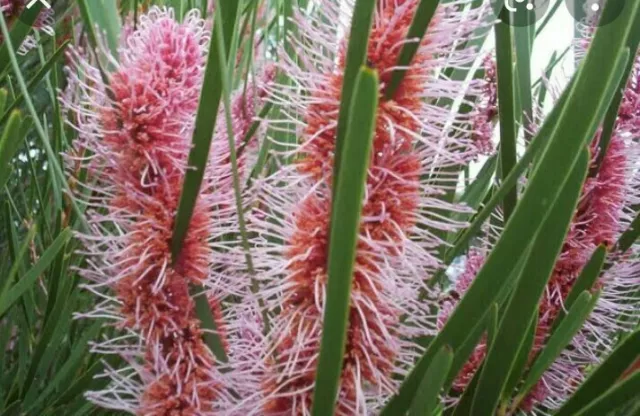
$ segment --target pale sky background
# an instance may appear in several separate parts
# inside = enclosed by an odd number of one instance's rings
[[[533,81],[537,80],[544,72],[553,53],[561,54],[573,41],[575,21],[567,9],[566,2],[563,2],[543,31],[535,40],[531,61],[532,65],[532,77]],[[570,50],[561,64],[554,71],[551,80],[551,85],[557,89],[563,88],[574,71],[574,54]],[[473,178],[484,162],[482,159],[472,165],[470,171]],[[493,33],[488,38],[483,49],[487,50],[493,48],[495,43]],[[548,95],[544,111],[549,111],[554,103]],[[354,0],[341,0],[345,11],[349,8],[348,4]],[[345,13],[342,24],[348,27],[350,18]],[[494,136],[495,141],[499,139],[497,125]],[[549,0],[549,11],[556,0]],[[539,25],[545,18],[541,18],[537,23]]]

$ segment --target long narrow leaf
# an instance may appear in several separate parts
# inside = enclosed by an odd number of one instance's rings
[[[623,101],[624,95],[627,90],[627,80],[629,75],[632,71],[636,63],[636,52],[640,43],[640,30],[635,29],[630,35],[627,42],[632,57],[627,64],[621,83],[610,105],[604,120],[599,144],[600,148],[597,157],[595,166],[592,170],[592,176],[597,173],[603,161],[616,126],[621,105]]]
[[[42,10],[43,6],[42,2],[38,2],[32,6],[34,7],[26,8],[13,27],[8,38],[3,36],[4,40],[0,47],[0,74],[4,73],[10,63],[9,54],[9,44],[16,45],[21,45],[29,34],[31,30]]]
[[[622,253],[624,253],[631,248],[640,235],[640,210],[629,227],[620,237],[617,242],[615,251]]]
[[[21,126],[21,119],[19,110],[11,113],[11,114],[5,127],[0,136],[0,189],[3,189],[10,175],[12,166],[11,162],[20,145],[24,141],[20,134]]]
[[[574,415],[582,409],[589,405],[593,399],[598,397],[605,393],[622,375],[637,358],[640,357],[640,330],[637,330],[626,339],[616,348],[604,362],[593,371],[589,377],[582,385],[567,401],[556,414],[556,416],[569,416]]]
[[[440,392],[451,366],[453,358],[453,353],[449,347],[444,346],[436,356],[432,364],[426,372],[424,378],[421,383],[418,392],[409,411],[409,416],[431,416],[437,406]]]
[[[521,402],[535,385],[543,374],[551,365],[570,342],[582,326],[595,306],[598,296],[591,295],[588,291],[584,291],[575,301],[567,316],[554,332],[539,355],[536,359],[519,390],[518,398],[516,398],[514,408]]]
[[[65,229],[56,239],[42,255],[31,269],[13,286],[0,298],[0,317],[31,287],[51,263],[60,250],[63,248],[71,236],[71,230]]]
[[[575,301],[581,296],[583,292],[591,290],[601,273],[607,253],[607,250],[605,246],[601,245],[595,251],[587,264],[583,269],[564,302],[564,309],[569,310],[571,309]],[[564,310],[561,310],[553,326],[557,326],[561,323],[565,316]]]
[[[328,279],[321,345],[313,401],[313,414],[317,416],[333,414],[344,355],[350,305],[350,297],[363,200],[378,105],[378,80],[377,73],[367,68],[362,68],[356,82],[343,155],[343,169],[335,194],[334,209],[331,218],[331,227],[328,260]]]
[[[549,215],[538,233],[525,267],[501,321],[495,345],[489,349],[474,400],[472,408],[474,414],[493,414],[501,399],[520,350],[524,343],[529,326],[545,288],[561,249],[576,207],[587,172],[589,157],[588,151],[583,149],[580,158]]]
[[[41,80],[47,75],[54,65],[63,54],[70,41],[65,41],[54,53],[48,61],[43,65],[35,76],[31,79],[27,85],[27,89],[32,92]],[[13,101],[6,111],[2,112],[0,108],[0,114],[3,114],[0,120],[0,126],[8,119],[11,111],[21,105],[24,100],[24,96],[21,94]]]
[[[640,392],[640,371],[630,376],[626,379],[589,404],[586,408],[576,414],[576,416],[599,416],[609,414],[630,402],[638,399],[638,392]]]
[[[117,56],[117,49],[119,44],[121,25],[119,14],[118,15],[117,3],[111,0],[91,0],[87,2],[88,10],[93,21],[101,31],[105,34],[107,43],[112,55]]]
[[[8,93],[6,89],[0,88],[0,114],[3,114],[5,110],[8,97]]]
[[[499,21],[495,26],[496,51],[499,113],[500,125],[500,162],[502,178],[504,181],[513,169],[517,161],[516,156],[516,149],[517,129],[516,122],[517,118],[515,102],[514,79],[513,37],[512,28],[509,24]],[[512,187],[503,198],[503,212],[506,221],[511,215],[517,202],[517,187]],[[511,14],[507,9],[503,8],[501,13],[503,18]]]
[[[531,351],[535,341],[538,327],[538,319],[539,321],[538,313],[535,313],[526,331],[526,334],[522,345],[518,351],[504,389],[505,395],[503,396],[508,397],[518,384],[519,383],[526,368],[529,363],[529,358],[531,354]]]
[[[366,64],[369,38],[376,2],[368,0],[357,0],[354,8],[345,65],[338,122],[335,145],[333,180],[334,192],[337,186],[340,170],[341,158],[347,126],[349,119],[349,112],[351,105],[351,101],[354,90],[356,79],[362,66]]]
[[[2,306],[2,301],[7,295],[19,271],[22,267],[26,254],[36,235],[37,227],[32,227],[27,234],[19,250],[16,249],[13,258],[13,263],[8,275],[4,277],[4,282],[0,282],[0,309]],[[7,215],[9,224],[13,227],[11,216]],[[0,312],[0,317],[3,315]]]
[[[411,63],[418,50],[420,43],[426,32],[439,4],[439,0],[421,0],[417,8],[406,38],[411,40],[403,45],[398,58],[397,68],[392,74],[390,82],[386,89],[385,94],[387,99],[391,98],[401,83],[406,73],[406,69]]]
[[[601,28],[596,35],[588,55],[572,86],[567,103],[554,127],[547,147],[514,213],[484,266],[446,324],[401,386],[398,394],[394,396],[383,411],[383,415],[396,414],[405,411],[434,355],[444,345],[449,345],[455,350],[464,342],[474,324],[468,317],[482,317],[487,312],[487,308],[494,300],[529,243],[529,239],[534,236],[564,184],[564,180],[576,162],[580,151],[594,135],[601,119],[610,102],[615,88],[619,83],[629,55],[625,40],[634,24],[640,3],[627,3],[627,12],[610,24]],[[613,62],[609,71],[602,71],[601,62]]]
[[[186,236],[198,195],[202,183],[217,119],[218,110],[222,94],[222,83],[225,77],[220,70],[219,56],[223,51],[219,51],[217,31],[214,31],[210,46],[193,136],[193,146],[189,154],[188,165],[192,168],[187,170],[175,220],[171,245],[173,260],[177,258],[181,250],[183,241]],[[235,28],[236,17],[241,3],[234,0],[218,0],[216,14],[221,13],[221,19],[216,20],[223,23],[224,45],[224,55],[228,56]]]

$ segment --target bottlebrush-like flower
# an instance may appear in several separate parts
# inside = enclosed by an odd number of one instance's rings
[[[202,339],[203,331],[196,316],[189,285],[205,286],[216,324],[233,369],[235,356],[247,356],[241,344],[235,345],[250,329],[247,309],[223,306],[223,299],[231,294],[243,296],[249,282],[238,272],[243,266],[229,248],[228,236],[237,230],[229,160],[229,146],[226,129],[216,131],[203,184],[180,255],[172,262],[170,247],[174,222],[187,164],[202,81],[209,34],[197,12],[188,13],[181,25],[174,20],[173,11],[154,7],[139,19],[137,30],[130,34],[119,51],[119,60],[111,59],[114,70],[108,74],[109,86],[105,85],[98,70],[78,52],[71,54],[76,66],[69,74],[71,84],[62,99],[79,134],[68,160],[70,168],[78,175],[86,168],[86,181],[77,183],[77,195],[89,204],[91,234],[82,235],[88,257],[81,274],[92,282],[85,287],[103,299],[87,317],[112,318],[123,334],[95,345],[93,351],[120,355],[131,366],[123,369],[106,368],[112,383],[103,391],[89,393],[88,398],[99,405],[145,415],[205,415],[223,413],[235,399],[231,392],[241,393],[245,390],[244,369],[225,374]],[[243,139],[255,114],[253,102],[259,98],[248,95],[233,99],[234,136],[237,144]]]
[[[445,185],[427,179],[429,173],[467,162],[478,154],[471,140],[449,126],[471,124],[470,116],[457,119],[447,109],[433,104],[436,99],[479,94],[480,83],[473,83],[468,91],[463,84],[439,76],[439,67],[470,65],[477,55],[471,49],[452,48],[454,40],[467,40],[481,23],[482,10],[461,14],[456,9],[470,4],[461,1],[454,7],[440,7],[400,87],[390,100],[381,98],[367,182],[352,290],[347,341],[336,413],[345,415],[364,414],[376,408],[398,388],[397,374],[405,374],[421,350],[411,339],[435,329],[428,311],[428,290],[424,283],[440,265],[436,250],[444,244],[437,232],[456,230],[463,225],[441,215],[445,211],[469,211],[463,207],[443,202],[439,197],[456,184],[458,178],[445,178]],[[263,367],[264,376],[255,400],[248,400],[251,414],[310,414],[326,293],[328,239],[334,147],[346,53],[347,39],[336,40],[332,34],[349,32],[347,28],[333,26],[349,20],[338,7],[323,3],[322,16],[296,15],[299,37],[293,40],[301,66],[284,56],[282,68],[293,84],[273,87],[268,100],[283,107],[284,120],[272,120],[271,128],[300,138],[300,144],[275,139],[275,159],[293,157],[295,163],[284,166],[258,184],[259,193],[250,220],[255,236],[254,260],[265,288],[259,292],[274,315]],[[418,1],[378,0],[368,50],[368,64],[377,69],[381,80],[381,95],[395,67]]]
[[[636,97],[637,73],[634,73],[625,95],[614,132],[597,174],[589,177],[583,186],[581,198],[562,249],[539,305],[538,324],[530,359],[543,349],[556,319],[565,308],[564,303],[584,267],[598,246],[602,244],[612,249],[619,236],[629,227],[634,215],[633,209],[640,201],[640,176],[638,160],[640,153],[640,137],[636,129],[640,118],[634,118],[633,101]],[[549,409],[557,408],[571,395],[584,379],[585,368],[597,364],[604,353],[610,349],[617,338],[617,332],[631,329],[630,325],[618,320],[622,316],[630,318],[629,322],[635,322],[639,316],[637,303],[629,302],[630,296],[640,288],[640,265],[637,248],[632,248],[630,254],[613,253],[611,267],[601,275],[594,289],[601,292],[596,307],[582,329],[574,338],[570,346],[561,355],[520,405],[521,410],[529,411],[540,406]],[[484,258],[472,252],[467,260],[467,268],[454,288],[454,301],[447,300],[441,309],[440,322],[445,322],[458,300],[469,285],[469,275],[476,275]],[[453,387],[460,392],[464,390],[477,370],[486,353],[486,341],[482,340],[459,375]],[[591,145],[592,164],[594,168],[601,149],[599,135]]]

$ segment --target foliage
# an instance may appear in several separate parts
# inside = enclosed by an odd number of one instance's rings
[[[567,51],[557,50],[540,80],[531,71],[532,55],[558,4],[536,26],[516,27],[500,21],[482,1],[393,0],[417,13],[392,15],[405,31],[382,30],[386,1],[240,0],[80,0],[56,2],[46,23],[42,6],[0,12],[0,315],[0,415],[64,415],[169,414],[169,403],[145,377],[196,377],[189,372],[158,370],[158,362],[172,363],[170,341],[152,341],[155,320],[147,329],[137,317],[126,320],[126,295],[121,284],[87,281],[87,276],[110,268],[96,263],[91,237],[103,237],[106,258],[135,212],[118,217],[102,174],[92,163],[105,155],[90,145],[114,133],[103,125],[90,129],[82,122],[123,108],[127,71],[136,57],[126,55],[139,39],[131,38],[152,13],[166,13],[202,38],[202,67],[194,68],[195,94],[189,102],[187,86],[164,104],[178,126],[166,136],[184,145],[175,158],[145,154],[163,167],[156,177],[175,178],[163,209],[175,203],[167,229],[165,267],[188,287],[183,312],[193,326],[178,328],[196,351],[197,377],[220,377],[191,393],[224,396],[223,404],[202,403],[201,413],[361,414],[404,415],[511,415],[534,412],[564,415],[632,414],[639,410],[640,255],[636,241],[639,233],[640,165],[632,161],[624,172],[620,160],[640,156],[640,2],[626,1],[622,14],[597,30],[577,24],[571,49],[581,62],[562,86],[551,80]],[[398,179],[379,213],[370,201],[388,177]],[[213,258],[200,278],[184,262]],[[400,211],[409,213],[386,229],[371,227]],[[553,390],[553,376],[566,370],[565,390]],[[109,342],[134,336],[137,347]],[[552,289],[560,287],[560,306],[553,306]],[[119,120],[113,129],[139,134]],[[447,39],[446,32],[458,27],[460,39]],[[481,54],[479,46],[496,44],[497,50]],[[154,349],[167,355],[149,365]],[[121,390],[137,394],[118,403]],[[116,208],[128,209],[139,192]],[[100,309],[105,298],[117,306]],[[96,94],[78,105],[81,94]],[[616,13],[610,3],[602,13]],[[383,52],[371,52],[379,41]]]

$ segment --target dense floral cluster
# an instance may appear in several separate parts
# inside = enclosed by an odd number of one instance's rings
[[[216,130],[202,188],[180,253],[174,260],[170,249],[174,222],[187,165],[202,82],[209,35],[197,13],[189,14],[178,24],[169,10],[152,8],[121,44],[117,64],[105,84],[97,68],[81,52],[72,52],[75,69],[69,72],[70,85],[61,98],[79,135],[68,158],[69,168],[84,180],[77,184],[76,196],[88,202],[91,233],[79,236],[85,243],[88,261],[80,273],[91,282],[86,287],[103,299],[88,316],[114,319],[123,335],[94,345],[95,351],[120,355],[130,364],[129,368],[108,370],[113,383],[103,391],[89,393],[90,400],[108,407],[126,410],[146,415],[197,415],[218,413],[229,407],[234,393],[243,391],[242,368],[227,376],[204,342],[202,329],[195,313],[191,287],[204,287],[224,349],[231,361],[246,354],[242,345],[251,315],[222,305],[228,295],[242,296],[249,282],[240,278],[239,262],[232,255],[228,236],[237,228],[230,162],[230,150],[226,127]],[[245,91],[234,95],[231,112],[236,149],[245,148],[239,164],[241,170],[245,165],[245,157],[254,153],[255,144],[243,142],[255,116],[256,104],[264,94],[262,88],[253,83]]]
[[[618,238],[629,226],[633,218],[633,209],[640,201],[640,177],[638,162],[640,147],[638,99],[638,58],[628,85],[624,92],[622,103],[610,141],[604,150],[599,132],[591,145],[591,173],[584,184],[579,203],[561,252],[539,304],[538,321],[530,357],[531,360],[543,349],[558,316],[566,309],[564,304],[581,272],[599,245],[614,250]],[[637,304],[628,302],[630,296],[640,288],[640,266],[636,259],[635,249],[630,253],[612,253],[615,262],[599,279],[594,288],[599,293],[600,299],[584,327],[575,337],[570,347],[566,349],[521,404],[521,408],[528,411],[535,407],[556,408],[564,402],[584,379],[584,369],[599,362],[602,353],[610,348],[617,332],[629,329],[619,317],[638,317]],[[446,302],[440,313],[440,322],[444,322],[460,297],[466,290],[484,262],[484,254],[475,250],[468,255],[466,268],[453,288],[454,299]],[[482,340],[458,376],[453,388],[461,392],[465,389],[486,355],[486,341]]]
[[[464,225],[438,216],[433,212],[464,211],[465,207],[444,203],[440,197],[457,182],[453,177],[438,185],[424,179],[431,169],[445,169],[473,159],[477,153],[472,139],[462,131],[447,130],[451,124],[471,125],[471,115],[453,121],[449,111],[424,99],[456,99],[464,89],[463,84],[438,76],[436,69],[448,64],[470,65],[476,55],[464,47],[451,54],[452,39],[468,39],[480,24],[481,9],[463,15],[453,7],[440,7],[399,88],[390,99],[384,98],[384,89],[390,80],[418,3],[414,0],[377,0],[367,56],[368,65],[379,72],[381,90],[355,263],[347,338],[337,410],[338,415],[367,414],[381,405],[397,388],[396,374],[405,374],[421,349],[410,339],[433,331],[427,299],[419,299],[420,294],[429,296],[425,282],[440,265],[436,252],[443,243],[438,232],[454,230]],[[347,22],[342,10],[326,5],[317,21],[301,13],[296,19],[299,33],[296,56],[307,65],[301,66],[285,55],[281,69],[295,82],[273,88],[269,100],[283,106],[286,120],[301,120],[288,132],[277,119],[272,123],[274,130],[302,138],[299,144],[275,139],[276,157],[293,158],[295,163],[285,166],[260,183],[252,225],[256,234],[255,260],[266,289],[259,291],[274,314],[265,361],[260,414],[310,414],[326,293],[328,238],[331,204],[334,147],[347,48],[347,39],[331,40],[325,22]],[[469,97],[482,92],[482,82],[473,83],[468,91]],[[338,33],[348,33],[348,28],[330,28]]]
[[[72,180],[72,197],[87,208],[87,229],[78,235],[86,259],[78,271],[87,281],[84,287],[98,298],[93,310],[78,316],[111,320],[115,329],[91,347],[94,352],[119,356],[127,366],[116,369],[104,360],[109,386],[86,394],[97,405],[143,415],[310,415],[326,305],[329,243],[337,131],[349,41],[352,2],[326,2],[313,14],[306,8],[295,10],[289,47],[279,50],[277,83],[273,67],[262,68],[260,77],[249,77],[232,96],[229,108],[220,108],[200,193],[180,253],[171,253],[174,224],[186,175],[209,47],[211,23],[192,10],[179,23],[170,9],[151,7],[135,21],[125,21],[115,57],[101,50],[89,54],[79,47],[69,53],[68,87],[59,95],[70,125],[79,135],[64,158]],[[494,151],[492,139],[497,113],[497,68],[491,54],[485,60],[473,46],[475,34],[486,32],[487,9],[470,0],[440,3],[423,39],[406,39],[420,0],[376,0],[365,63],[379,75],[379,100],[356,249],[345,346],[336,411],[337,416],[376,414],[424,351],[418,340],[441,329],[479,272],[492,245],[495,224],[486,225],[491,237],[468,252],[462,272],[444,295],[430,280],[444,266],[441,256],[451,234],[464,228],[473,210],[448,198],[458,190],[461,167]],[[542,350],[582,269],[599,245],[611,249],[632,220],[630,208],[640,203],[640,57],[627,86],[611,140],[606,144],[600,132],[590,145],[592,167],[559,257],[540,303],[530,361]],[[627,329],[619,316],[637,317],[638,307],[626,301],[640,286],[636,248],[626,253],[611,253],[614,261],[592,289],[600,295],[594,314],[528,396],[509,411],[555,408],[562,403],[615,339],[614,332]],[[487,353],[487,341],[483,336],[454,381],[452,402],[470,384]],[[213,352],[205,341],[207,331],[196,313],[195,296],[203,294],[212,313],[220,348]],[[398,65],[400,53],[408,42],[416,42],[417,51],[397,89],[387,97],[387,88]],[[482,64],[484,77],[460,81],[450,78],[444,68],[473,69]],[[11,22],[24,7],[23,1],[0,0],[3,15]],[[269,40],[244,28],[243,39],[254,35],[253,51],[271,55]],[[266,127],[253,135],[258,112],[265,105],[274,106]],[[236,67],[249,72],[255,57],[239,47]],[[252,171],[260,150],[256,136],[262,139],[264,172]],[[269,7],[253,10],[259,20],[269,15]],[[237,155],[238,180],[233,180],[232,155]]]

